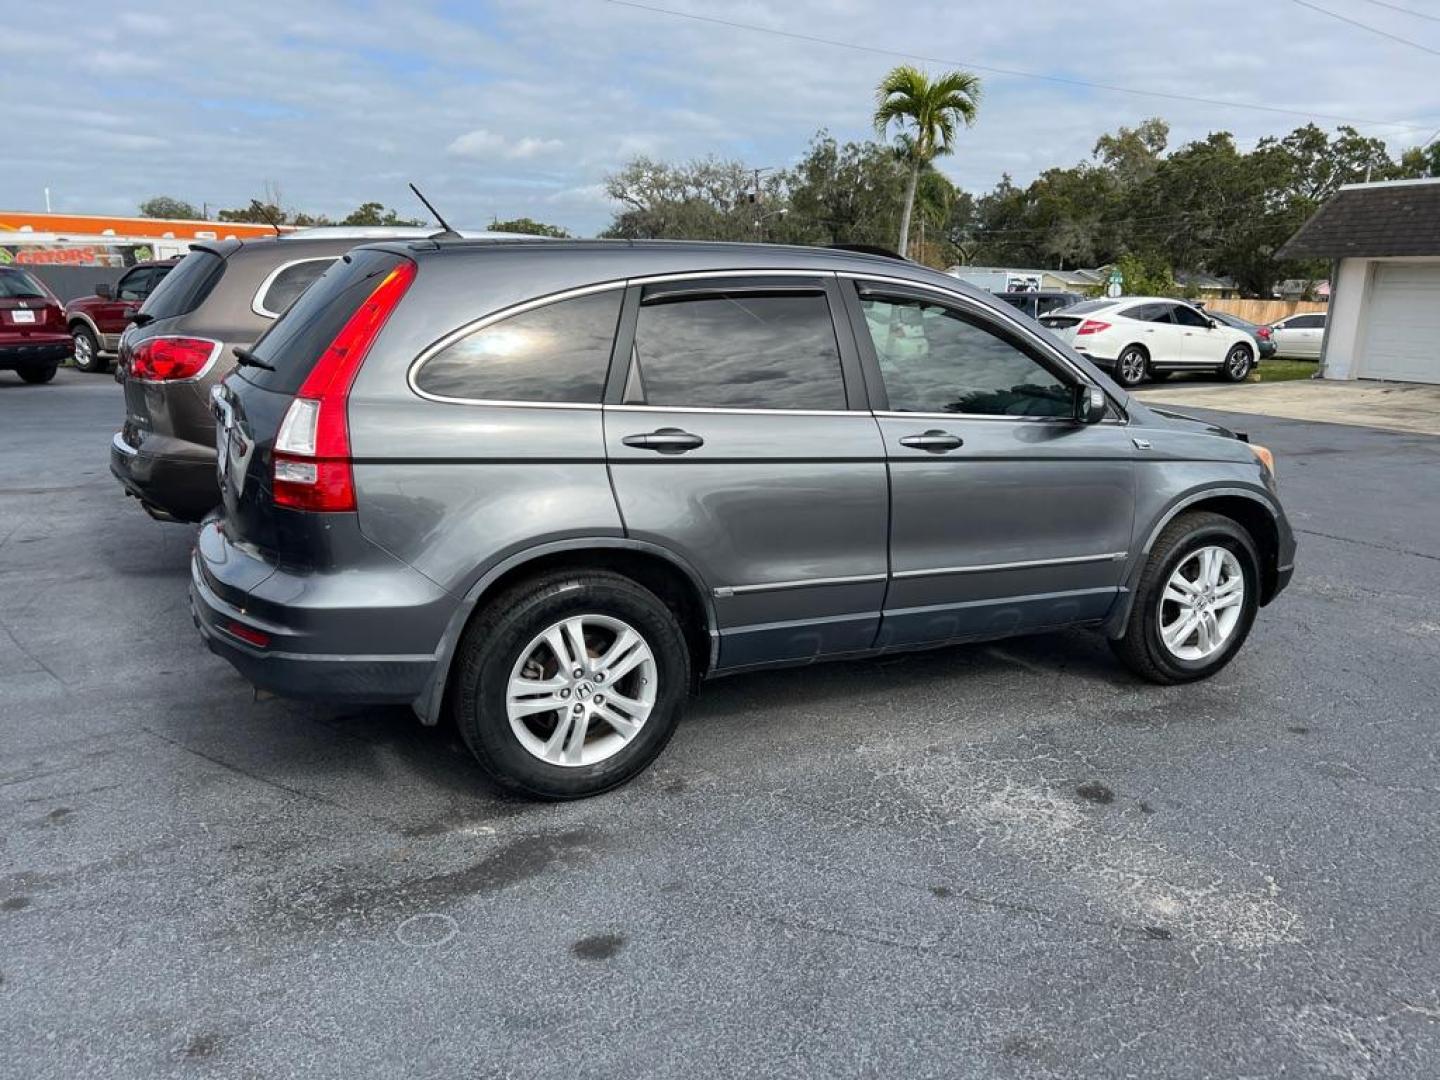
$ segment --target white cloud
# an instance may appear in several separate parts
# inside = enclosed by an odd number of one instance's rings
[[[558,139],[542,139],[531,136],[525,136],[513,141],[499,134],[483,129],[477,129],[456,137],[447,147],[447,153],[455,157],[491,160],[498,158],[511,161],[522,161],[558,151],[565,145]]]

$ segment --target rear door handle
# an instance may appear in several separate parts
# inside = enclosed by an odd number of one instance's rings
[[[963,446],[963,438],[938,429],[932,429],[921,434],[902,437],[899,441],[903,446],[921,449],[934,453],[943,453]]]
[[[704,446],[704,439],[700,436],[675,428],[663,428],[651,433],[634,434],[623,437],[621,441],[625,446],[647,449],[666,454],[680,454]]]

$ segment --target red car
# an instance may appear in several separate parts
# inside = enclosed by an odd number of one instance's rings
[[[140,262],[126,272],[113,288],[106,283],[96,284],[94,295],[74,299],[65,305],[64,312],[74,343],[75,367],[86,372],[104,372],[109,364],[101,354],[118,351],[119,338],[128,324],[130,318],[176,264],[178,259]]]
[[[61,302],[45,285],[25,270],[11,266],[0,266],[0,370],[14,370],[28,383],[44,383],[53,379],[59,364],[73,353],[73,344]]]

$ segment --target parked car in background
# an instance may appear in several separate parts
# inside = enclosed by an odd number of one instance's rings
[[[125,419],[111,446],[111,472],[154,518],[164,521],[197,522],[220,502],[215,473],[215,427],[209,401],[210,389],[236,365],[235,349],[246,349],[337,259],[358,242],[383,236],[424,237],[434,229],[408,227],[319,227],[271,239],[198,243],[139,309],[121,340],[115,378],[124,385]]]
[[[179,260],[168,259],[138,263],[124,274],[113,288],[107,283],[97,283],[93,295],[75,298],[65,305],[65,318],[74,343],[75,368],[87,372],[104,372],[109,367],[105,355],[117,352],[120,337],[131,318]]]
[[[1040,291],[1013,291],[996,293],[997,298],[1002,300],[1033,318],[1038,319],[1047,313],[1071,306],[1084,300],[1083,295],[1066,291]]]
[[[1040,318],[1039,322],[1113,376],[1123,386],[1132,387],[1150,378],[1163,378],[1175,372],[1214,372],[1233,382],[1243,381],[1254,367],[1259,349],[1251,335],[1210,318],[1189,303],[1161,297],[1126,297],[1089,300]]]
[[[28,272],[15,266],[0,266],[0,370],[13,370],[27,383],[44,383],[54,378],[59,364],[71,355],[72,343],[65,322],[63,305],[45,284]]]
[[[530,795],[568,799],[604,791],[639,773],[661,752],[697,679],[745,669],[920,648],[1067,626],[1100,627],[1132,670],[1161,684],[1206,678],[1236,655],[1256,614],[1290,580],[1294,551],[1267,451],[1217,426],[1149,409],[1009,305],[917,264],[846,252],[762,245],[581,241],[499,244],[445,239],[364,246],[333,266],[258,342],[214,393],[223,510],[201,525],[192,559],[192,611],[208,646],[258,686],[284,695],[336,701],[410,703],[427,723],[449,708],[470,748],[492,778]]]
[[[1233,328],[1241,330],[1251,335],[1256,344],[1259,359],[1263,360],[1275,355],[1277,347],[1270,327],[1253,323],[1231,313],[1205,308],[1204,312],[1207,316]]]
[[[1277,347],[1276,354],[1282,358],[1303,359],[1320,359],[1326,321],[1326,312],[1296,314],[1272,324],[1271,328]]]

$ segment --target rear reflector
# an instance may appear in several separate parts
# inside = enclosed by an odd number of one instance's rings
[[[416,269],[414,262],[404,261],[389,272],[352,315],[314,365],[285,414],[274,445],[273,499],[276,505],[311,512],[350,512],[356,508],[348,435],[348,394],[365,356],[413,280]]]
[[[137,344],[130,352],[128,374],[130,378],[153,382],[176,381],[196,378],[208,370],[221,348],[221,343],[210,339],[172,336],[162,336],[147,339]]]
[[[1102,332],[1109,329],[1111,324],[1102,321],[1086,319],[1078,328],[1076,332],[1077,335],[1087,335]]]
[[[255,646],[262,648],[268,647],[271,639],[267,633],[234,620],[229,620],[224,624],[224,628],[230,635]]]

